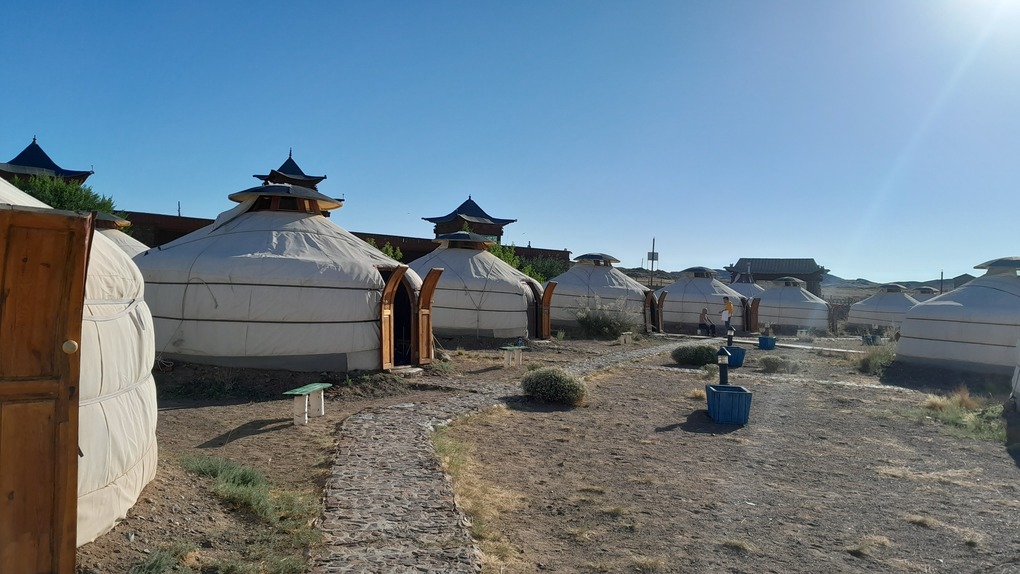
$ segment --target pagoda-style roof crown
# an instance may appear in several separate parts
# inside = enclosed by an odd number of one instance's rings
[[[0,174],[4,175],[6,179],[12,179],[16,176],[20,177],[43,176],[53,177],[82,183],[95,172],[91,170],[66,170],[56,164],[37,143],[37,139],[34,136],[32,142],[17,156],[6,163],[0,163]]]
[[[440,243],[446,242],[452,247],[471,247],[485,249],[485,246],[497,243],[490,238],[486,236],[465,231],[460,231],[453,233],[438,235],[434,241]]]
[[[715,271],[709,268],[701,266],[697,266],[695,267],[691,267],[681,271],[681,275],[685,277],[706,278],[714,278],[717,274]]]
[[[574,258],[574,261],[581,262],[600,262],[606,265],[610,265],[613,263],[619,263],[619,260],[610,255],[602,253],[587,253]]]
[[[270,170],[270,174],[260,175],[256,174],[252,176],[261,180],[266,184],[289,184],[314,190],[317,190],[317,186],[322,180],[326,179],[326,175],[318,176],[310,176],[305,174],[292,158],[292,150],[291,150],[286,161],[278,169]]]
[[[312,189],[288,184],[266,184],[230,194],[228,198],[239,203],[249,200],[257,200],[263,197],[280,197],[312,200],[316,202],[320,210],[328,210],[340,208],[343,204],[343,200],[328,197]]]
[[[453,211],[445,216],[426,218],[421,218],[427,221],[438,224],[454,221],[459,218],[472,223],[503,225],[516,222],[516,219],[502,219],[491,217],[475,202],[470,197]]]

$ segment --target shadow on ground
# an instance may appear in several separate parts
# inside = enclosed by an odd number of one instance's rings
[[[740,429],[742,425],[730,425],[715,423],[708,415],[708,411],[703,409],[694,411],[689,414],[684,422],[655,428],[655,432],[659,433],[666,432],[671,432],[677,429],[692,433],[711,434],[728,434]]]
[[[219,448],[239,438],[272,432],[290,427],[293,423],[291,418],[285,418],[281,419],[269,419],[252,421],[239,426],[225,433],[211,439],[197,446],[197,448]]]

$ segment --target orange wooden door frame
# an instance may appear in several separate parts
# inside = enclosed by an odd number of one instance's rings
[[[541,300],[541,304],[538,324],[540,332],[538,333],[540,339],[549,339],[551,335],[551,300],[557,284],[555,281],[549,281],[545,287]]]
[[[424,279],[419,295],[417,308],[416,341],[413,347],[415,351],[414,361],[419,365],[431,364],[434,359],[434,352],[432,322],[431,314],[435,290],[444,268],[432,268]]]
[[[646,291],[645,294],[643,306],[644,332],[648,333],[652,332],[653,322],[654,324],[653,318],[651,314],[655,298],[654,291]]]
[[[658,299],[658,305],[656,311],[658,322],[658,328],[660,333],[666,333],[664,322],[664,304],[668,291],[663,290],[660,295]]]
[[[394,365],[394,300],[408,267],[403,265],[393,268],[390,276],[387,281],[382,293],[380,318],[381,324],[381,359],[382,369],[392,369]]]
[[[79,349],[87,263],[94,221],[90,214],[5,206],[0,208],[0,398],[0,571],[73,574],[75,567],[77,506]]]

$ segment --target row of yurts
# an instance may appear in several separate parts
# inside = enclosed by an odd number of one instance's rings
[[[128,510],[156,471],[156,399],[151,370],[157,350],[166,356],[214,364],[321,370],[379,369],[381,362],[381,306],[387,284],[401,292],[395,313],[416,309],[424,273],[442,267],[434,294],[432,326],[436,334],[463,334],[495,338],[525,336],[540,322],[543,288],[552,288],[550,313],[553,324],[570,325],[580,310],[610,301],[648,327],[650,309],[657,303],[663,328],[695,324],[702,308],[721,308],[723,296],[746,303],[735,305],[734,325],[741,326],[747,300],[758,300],[759,322],[824,328],[827,306],[792,278],[777,285],[776,314],[771,315],[768,292],[751,283],[724,285],[707,268],[692,268],[656,294],[612,267],[614,259],[601,253],[581,256],[570,270],[543,286],[485,251],[485,238],[468,233],[437,237],[441,248],[405,267],[323,217],[323,211],[338,208],[342,202],[293,184],[270,183],[229,195],[239,205],[221,214],[211,225],[152,250],[114,229],[102,229],[93,241],[87,278],[81,356],[80,444],[86,455],[79,466],[78,543],[86,543],[110,529]],[[1011,367],[1020,324],[1017,308],[1017,257],[987,263],[988,274],[955,291],[913,306],[902,326],[900,353],[925,362],[949,362]],[[0,203],[47,207],[1,179]],[[919,329],[910,329],[909,314],[922,307],[931,311],[918,315]],[[405,358],[426,359],[405,349]],[[802,310],[816,307],[825,311],[812,314]],[[863,324],[877,324],[872,315]],[[822,317],[820,325],[808,319]]]

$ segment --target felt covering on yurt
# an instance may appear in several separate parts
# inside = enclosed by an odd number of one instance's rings
[[[663,291],[667,293],[662,310],[662,320],[666,328],[678,328],[686,326],[696,329],[702,309],[707,308],[711,320],[721,329],[724,325],[720,316],[724,304],[723,297],[729,297],[734,309],[731,325],[735,328],[742,328],[744,324],[744,315],[741,295],[715,278],[716,272],[706,267],[692,267],[682,271],[681,276],[677,281],[656,291],[657,301]]]
[[[851,325],[889,327],[898,328],[909,309],[919,302],[905,292],[905,287],[897,284],[887,284],[881,286],[879,291],[867,298],[851,305],[846,322]]]
[[[602,309],[610,312],[619,313],[636,328],[643,328],[645,321],[645,294],[651,290],[612,266],[616,259],[602,253],[593,253],[574,257],[575,262],[567,271],[551,279],[557,285],[551,297],[550,310],[550,319],[552,326],[576,327],[578,314],[586,311]]]
[[[433,268],[443,268],[434,295],[432,311],[433,330],[436,335],[447,336],[465,335],[492,338],[525,337],[538,334],[535,322],[535,302],[541,299],[543,288],[537,281],[521,272],[481,247],[484,239],[477,235],[461,232],[439,236],[440,247],[408,265],[414,270],[422,274]]]
[[[77,546],[90,542],[111,529],[135,503],[142,489],[155,475],[157,463],[156,424],[157,415],[155,386],[151,373],[154,357],[153,328],[151,316],[143,298],[144,284],[137,268],[126,254],[101,234],[95,234],[90,252],[86,280],[81,343],[79,411],[79,445],[83,454],[78,464]],[[4,181],[0,179],[0,202],[24,206],[48,207]]]
[[[804,282],[799,279],[791,277],[784,277],[775,280],[773,286],[769,287],[759,296],[758,317],[759,325],[771,324],[776,327],[781,326],[828,331],[829,304],[822,299],[803,288]]]
[[[241,204],[221,214],[212,224],[160,247],[139,254],[135,259],[146,281],[146,299],[152,309],[155,322],[157,354],[165,358],[224,366],[314,371],[374,370],[381,368],[381,301],[385,280],[383,274],[401,265],[317,212],[261,210],[253,209],[260,196],[324,197],[319,206],[340,204],[312,190],[282,184],[257,187],[230,195]],[[404,278],[416,295],[421,287],[421,278],[409,269]]]
[[[919,303],[908,311],[900,327],[900,338],[897,348],[897,361],[953,368],[968,371],[1009,373],[1016,365],[1016,346],[1020,333],[1020,277],[1016,274],[1020,266],[1020,258],[1008,257],[987,262],[975,267],[987,270],[986,274],[935,298]]]

